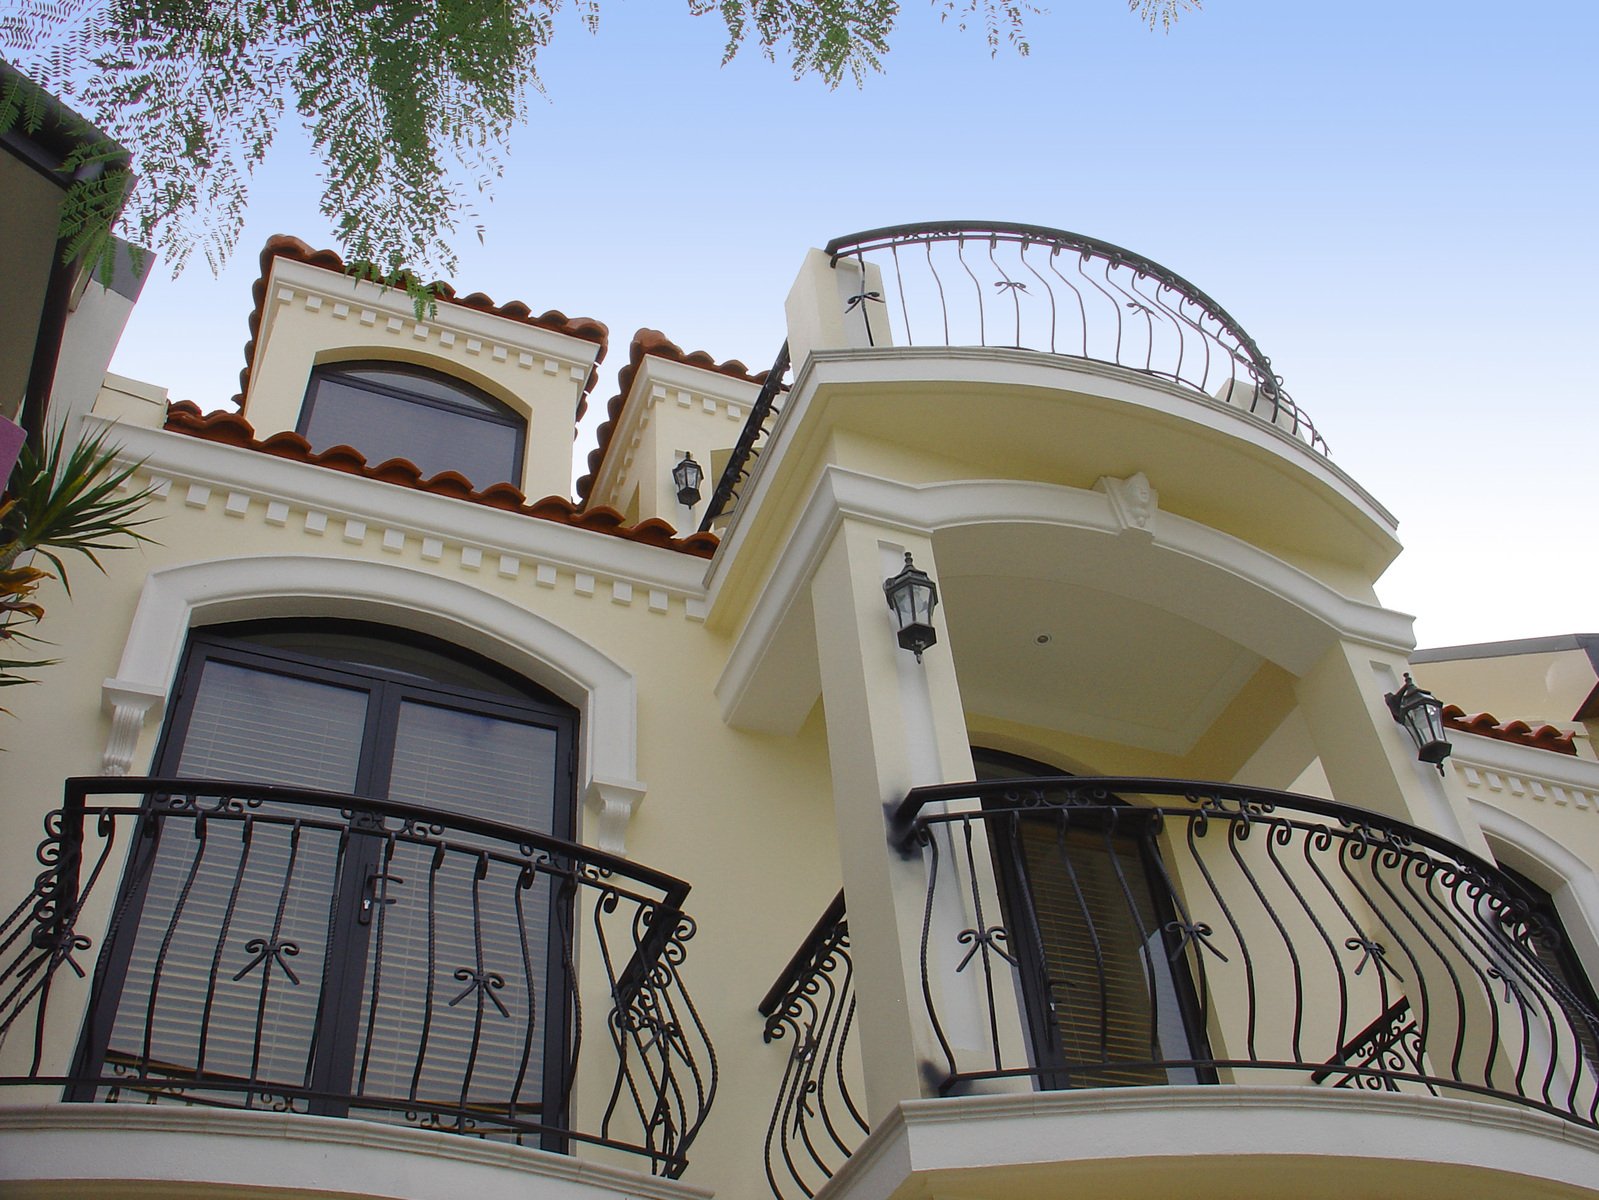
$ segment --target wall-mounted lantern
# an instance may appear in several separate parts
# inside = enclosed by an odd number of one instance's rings
[[[700,486],[703,479],[703,470],[691,454],[686,454],[674,467],[671,473],[680,503],[691,509],[701,498]]]
[[[920,664],[923,651],[936,643],[937,639],[932,622],[932,614],[938,603],[938,588],[928,575],[914,566],[911,553],[905,552],[905,567],[896,575],[886,580],[883,586],[888,605],[895,617],[900,648],[912,651]]]
[[[1405,673],[1403,686],[1397,691],[1384,696],[1395,721],[1405,729],[1415,743],[1418,760],[1436,765],[1442,775],[1442,760],[1451,754],[1452,748],[1445,734],[1442,715],[1443,705],[1433,694],[1415,685],[1410,674]]]

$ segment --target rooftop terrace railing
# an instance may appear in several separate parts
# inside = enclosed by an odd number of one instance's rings
[[[1284,390],[1271,365],[1249,334],[1211,297],[1175,272],[1120,246],[1063,230],[1025,224],[951,221],[891,226],[836,238],[824,247],[835,265],[844,258],[879,266],[886,295],[866,290],[846,303],[870,345],[873,309],[887,317],[897,345],[976,346],[1028,349],[1102,362],[1153,375],[1238,406],[1326,454],[1326,443]]]
[[[1494,865],[1419,829],[1339,804],[1267,790],[1175,780],[1057,777],[936,786],[913,790],[898,811],[900,844],[924,860],[928,882],[921,968],[926,1011],[942,1053],[940,1094],[959,1094],[1007,1079],[1052,1088],[1189,1083],[1300,1084],[1487,1098],[1529,1106],[1585,1126],[1599,1125],[1599,1021],[1587,980],[1560,955],[1561,933],[1540,902]],[[1018,994],[1027,1013],[1023,1035],[1012,1030]]]
[[[589,1144],[641,1155],[652,1172],[676,1178],[715,1094],[715,1056],[680,973],[694,924],[681,907],[689,885],[668,875],[565,840],[412,805],[266,785],[152,778],[69,780],[63,807],[49,816],[34,887],[0,925],[0,1083],[48,1089],[67,1101],[177,1104],[363,1117],[565,1151]]]
[[[1252,337],[1210,296],[1175,272],[1120,246],[1063,230],[1017,223],[954,221],[889,226],[835,238],[824,247],[835,268],[843,259],[877,266],[881,272],[883,291],[865,286],[842,301],[845,319],[866,346],[876,345],[884,328],[895,345],[1026,349],[1114,365],[1157,377],[1242,410],[1326,455],[1327,443],[1288,393]],[[707,530],[731,507],[771,420],[789,362],[785,345],[710,500],[700,530]]]

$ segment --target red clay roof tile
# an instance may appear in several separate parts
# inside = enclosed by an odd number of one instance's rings
[[[1446,728],[1562,754],[1576,755],[1573,732],[1562,732],[1554,725],[1544,724],[1534,728],[1524,721],[1516,720],[1502,723],[1490,713],[1467,714],[1457,705],[1444,705],[1442,715]]]
[[[249,422],[236,412],[222,411],[204,414],[191,401],[170,404],[164,428],[169,431],[284,458],[481,505],[704,558],[712,557],[719,540],[712,533],[695,533],[680,537],[669,523],[655,518],[628,527],[622,514],[606,506],[585,510],[564,497],[550,496],[531,502],[514,486],[501,482],[477,492],[460,474],[449,470],[425,479],[414,463],[397,457],[371,466],[360,452],[344,444],[314,453],[306,439],[297,433],[279,433],[258,441]]]

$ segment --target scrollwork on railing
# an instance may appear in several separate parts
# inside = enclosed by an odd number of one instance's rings
[[[873,320],[888,320],[900,345],[987,346],[1035,350],[1112,364],[1163,378],[1244,410],[1325,454],[1326,443],[1282,387],[1282,382],[1249,334],[1214,299],[1173,271],[1120,246],[1063,230],[1004,222],[935,222],[887,227],[835,238],[825,248],[835,265],[844,258],[881,268],[886,295],[865,291],[846,302],[846,319],[857,322],[868,345],[874,343]]]
[[[957,1093],[988,1079],[1029,1078],[1046,1087],[1265,1080],[1508,1099],[1590,1127],[1599,1124],[1599,1020],[1588,984],[1553,953],[1561,934],[1535,897],[1493,864],[1417,827],[1335,803],[1262,789],[1161,779],[1054,777],[916,788],[897,811],[895,841],[927,865],[922,971],[927,1016],[944,1055],[942,1092]],[[1021,998],[1026,1030],[1007,1034],[1004,1019]]]
[[[35,886],[0,927],[0,1082],[59,1085],[68,1100],[161,1103],[354,1115],[562,1150],[580,1142],[642,1155],[653,1173],[677,1177],[716,1092],[717,1061],[681,973],[695,925],[681,908],[689,886],[673,877],[559,838],[407,804],[278,787],[190,779],[69,780],[63,811],[48,818]],[[86,999],[51,996],[64,967],[82,977],[91,935],[100,945]],[[571,1099],[580,1081],[587,1095],[611,1095],[596,1128],[577,1125]],[[70,1064],[43,1033],[80,1020],[87,1031]],[[584,1006],[602,1004],[610,1039],[582,1041]],[[579,965],[603,962],[606,992],[587,980]]]
[[[851,1093],[851,1076],[856,1069],[850,1040],[856,1007],[844,893],[840,891],[762,1001],[758,1010],[766,1018],[764,1041],[788,1043],[789,1053],[764,1144],[766,1177],[777,1200],[811,1196],[855,1150],[869,1128]]]

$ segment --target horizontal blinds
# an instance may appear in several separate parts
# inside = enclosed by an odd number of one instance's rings
[[[1100,829],[1070,827],[1061,818],[1020,820],[1019,836],[1042,951],[1044,972],[1051,985],[1058,1060],[1068,1068],[1187,1056],[1186,1046],[1163,1052],[1161,1041],[1163,1000],[1171,993],[1159,922],[1137,842],[1125,836],[1113,836]],[[1081,1078],[1082,1086],[1167,1083],[1164,1069],[1112,1067]]]
[[[453,852],[438,861],[423,847],[399,845],[387,871],[405,882],[390,884],[380,932],[368,946],[368,986],[378,994],[360,1013],[358,1072],[364,1072],[363,1092],[451,1104],[461,1101],[504,1107],[507,1100],[536,1106],[542,1083],[550,897],[547,875],[526,891],[518,890],[520,870],[515,864],[489,861],[485,878],[473,880],[480,860],[468,851]],[[556,793],[556,733],[553,729],[490,715],[408,700],[400,705],[389,798],[549,833]]]
[[[212,1074],[293,1084],[305,1083],[326,950],[328,899],[338,890],[339,814],[292,809],[314,823],[295,836],[287,806],[263,805],[246,849],[243,822],[233,819],[197,823],[182,815],[164,818],[111,1042],[112,1059],[142,1060],[146,1053],[177,1076],[201,1067]],[[208,660],[204,667],[176,773],[185,777],[234,779],[348,792],[354,789],[369,697],[364,691]],[[275,939],[279,949],[264,954],[251,943]]]

